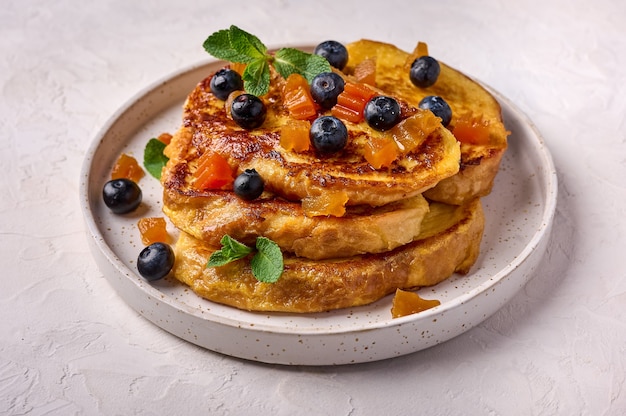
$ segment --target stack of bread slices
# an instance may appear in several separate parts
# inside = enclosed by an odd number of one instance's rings
[[[418,52],[407,53],[389,44],[363,40],[347,45],[350,59],[340,75],[349,81],[355,81],[354,69],[367,60],[376,64],[375,79],[371,86],[376,92],[396,98],[402,105],[405,120],[425,111],[417,107],[421,99],[430,95],[442,96],[452,108],[453,116],[449,126],[438,125],[426,135],[415,134],[410,149],[406,149],[388,166],[374,168],[363,156],[365,144],[370,138],[392,133],[375,131],[364,122],[345,122],[349,135],[347,147],[334,155],[321,155],[313,149],[303,151],[287,150],[280,144],[281,132],[291,119],[282,101],[283,78],[273,73],[269,93],[262,98],[267,108],[267,118],[261,127],[249,130],[239,127],[231,118],[224,103],[213,95],[209,87],[211,75],[197,85],[185,101],[182,125],[166,149],[169,160],[162,174],[164,212],[180,231],[173,275],[203,298],[247,310],[293,312],[317,312],[369,304],[399,289],[413,289],[436,284],[456,273],[468,273],[478,257],[484,226],[484,218],[480,198],[490,193],[506,145],[507,137],[498,103],[484,88],[459,72],[443,64],[437,82],[429,88],[417,88],[409,79],[409,69]],[[278,244],[283,254],[284,271],[275,283],[263,283],[253,276],[249,261],[242,259],[217,267],[207,267],[207,261],[225,235],[252,246],[258,236],[266,237]],[[207,152],[219,153],[236,174],[254,168],[265,183],[264,194],[253,200],[241,199],[230,189],[199,189],[194,186],[194,173],[200,157]],[[324,213],[323,206],[338,203],[344,208],[341,212]],[[411,135],[411,129],[406,128],[403,133]]]

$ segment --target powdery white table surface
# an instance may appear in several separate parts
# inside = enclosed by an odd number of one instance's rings
[[[621,415],[626,413],[626,69],[626,3],[617,1],[379,1],[144,1],[70,1],[4,0],[0,9],[0,167],[0,257],[3,270],[0,274],[0,414],[66,415],[79,414],[132,415],[260,414],[279,415]],[[314,44],[330,38],[345,41],[367,38],[391,42],[410,50],[418,40],[426,41],[440,59],[481,80],[508,97],[534,121],[551,150],[559,177],[559,198],[551,241],[535,276],[514,299],[486,321],[458,337],[433,348],[391,360],[347,366],[321,367],[291,367],[243,361],[199,348],[161,330],[123,303],[97,268],[89,252],[78,198],[79,174],[86,148],[110,116],[139,90],[181,68],[208,58],[200,45],[209,33],[235,24],[259,36],[267,45]]]

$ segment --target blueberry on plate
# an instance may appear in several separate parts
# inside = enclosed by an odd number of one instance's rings
[[[436,116],[442,119],[442,124],[447,127],[450,122],[452,117],[452,111],[448,103],[444,99],[439,96],[427,96],[421,100],[419,104],[418,103],[419,108],[429,110]]]
[[[232,92],[243,89],[243,81],[239,73],[231,69],[224,68],[216,72],[210,81],[210,88],[212,93],[219,99],[225,101]]]
[[[384,131],[389,129],[396,125],[400,121],[401,113],[401,109],[399,104],[394,98],[386,96],[376,96],[368,101],[364,109],[364,117],[368,124],[373,128],[380,131]]]
[[[311,143],[315,149],[322,153],[334,153],[342,149],[346,146],[348,137],[348,132],[346,127],[342,121],[333,116],[323,116],[314,120],[311,126],[309,135]]]
[[[332,40],[328,40],[323,42],[316,46],[313,53],[319,55],[327,59],[331,66],[341,70],[346,66],[348,59],[348,53],[346,47],[342,44],[336,41]]]
[[[410,73],[409,73],[411,82],[417,87],[426,88],[434,85],[438,78],[440,71],[440,66],[437,60],[429,56],[422,56],[416,59],[415,59],[411,66]]]
[[[170,245],[161,242],[157,242],[151,244],[143,249],[140,253],[137,260],[137,268],[141,276],[149,281],[153,281],[161,279],[168,275],[174,264],[175,256],[173,250]]]
[[[324,72],[326,73],[321,73],[314,77],[311,83],[310,89],[311,95],[316,102],[324,109],[331,109],[337,102],[337,97],[343,92],[345,84],[344,80],[339,74],[332,72]]]
[[[234,121],[240,126],[246,129],[253,129],[261,126],[265,120],[267,111],[263,102],[256,96],[251,94],[243,93],[234,99],[231,106],[231,115]]]
[[[264,187],[264,181],[255,169],[247,169],[235,178],[233,185],[234,193],[241,198],[247,200],[253,200],[259,197],[263,193]]]
[[[103,199],[105,204],[109,209],[116,214],[124,214],[135,210],[140,204],[142,200],[142,192],[138,185],[134,181],[124,178],[109,180],[103,187]]]

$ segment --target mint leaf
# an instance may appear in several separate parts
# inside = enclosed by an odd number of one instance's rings
[[[267,59],[267,48],[257,37],[233,25],[232,24],[228,32],[230,44],[236,51],[249,57],[254,60],[259,59]]]
[[[151,175],[160,180],[162,169],[169,160],[163,153],[166,144],[155,138],[151,138],[146,145],[144,151],[144,158],[143,163],[145,168]]]
[[[218,250],[212,253],[206,266],[207,268],[212,267],[217,267],[222,266],[236,260],[229,257],[221,250]]]
[[[226,61],[244,63],[250,62],[253,58],[239,51],[231,44],[230,37],[230,30],[221,30],[214,33],[205,40],[203,44],[204,49],[210,54],[216,58],[221,59]]]
[[[281,275],[284,269],[283,258],[280,248],[275,242],[265,237],[257,237],[256,244],[256,252],[251,261],[251,270],[256,279],[262,282],[269,283],[273,283],[277,281]],[[212,253],[207,263],[206,267],[218,267],[243,258],[255,250],[243,244],[227,235],[225,235],[220,241],[222,248]]]
[[[223,249],[229,256],[241,258],[252,252],[251,248],[225,234],[220,241],[223,247]]]
[[[216,267],[221,266],[242,258],[254,251],[249,247],[243,244],[227,235],[225,235],[220,241],[222,248],[214,252],[210,257],[206,267]]]
[[[283,272],[284,268],[284,265],[282,253],[278,245],[270,239],[263,237],[258,237],[256,241],[256,247],[258,251],[251,260],[251,268],[253,274],[259,281],[267,283],[273,283],[277,281]]]
[[[246,32],[233,25],[229,29],[221,30],[212,34],[204,41],[203,46],[205,50],[216,58],[232,62],[247,63],[261,59],[267,60],[267,50],[265,46],[257,37]]]
[[[330,72],[331,68],[329,62],[321,56],[304,52],[293,48],[281,48],[275,53],[273,64],[277,72],[284,78],[286,78],[293,73],[297,73],[305,77],[310,84],[312,80],[316,75],[325,72]]]
[[[246,92],[258,96],[263,96],[269,91],[270,81],[270,73],[268,60],[260,59],[252,62],[247,65],[242,75],[242,78],[244,82],[244,88]]]

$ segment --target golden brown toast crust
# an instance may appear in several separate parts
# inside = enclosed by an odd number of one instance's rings
[[[362,61],[369,58],[376,58],[376,86],[404,100],[410,105],[417,106],[426,95],[437,95],[443,97],[451,107],[453,115],[449,128],[454,132],[454,128],[460,119],[478,117],[489,126],[489,141],[482,145],[461,143],[461,168],[458,174],[444,180],[424,194],[430,199],[453,204],[459,204],[471,199],[484,196],[490,193],[503,154],[507,146],[507,132],[502,122],[500,105],[494,97],[482,86],[460,72],[440,62],[441,70],[438,80],[432,87],[420,88],[413,85],[408,76],[410,65],[417,56],[417,50],[410,54],[390,44],[368,40],[361,40],[347,45],[349,60],[345,71],[349,73]]]
[[[339,260],[313,261],[285,255],[285,272],[276,283],[261,283],[252,276],[248,263],[245,259],[216,268],[205,268],[207,260],[215,249],[183,232],[176,245],[176,260],[174,271],[176,278],[187,284],[199,295],[209,300],[247,310],[292,312],[296,313],[325,311],[371,303],[400,288],[413,288],[433,285],[448,278],[455,272],[466,273],[477,258],[484,227],[484,218],[481,204],[478,199],[461,206],[455,206],[433,203],[424,221],[419,240],[385,253],[356,256]]]

